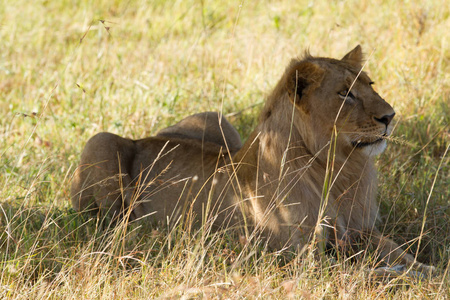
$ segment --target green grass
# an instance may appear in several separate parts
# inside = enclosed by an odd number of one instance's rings
[[[448,151],[450,136],[450,48],[449,44],[450,10],[446,1],[323,1],[248,1],[244,2],[204,1],[17,1],[1,1],[0,10],[0,278],[0,299],[107,298],[246,298],[396,298],[441,299],[450,297],[450,287],[447,268],[450,257],[450,164]],[[292,254],[285,256],[266,252],[259,243],[243,244],[230,233],[186,232],[181,227],[169,232],[164,228],[107,226],[105,222],[75,213],[68,204],[70,180],[85,141],[98,131],[107,131],[133,138],[146,137],[192,113],[209,109],[235,115],[230,119],[245,139],[252,130],[265,97],[281,75],[290,58],[301,55],[306,48],[314,55],[340,57],[361,43],[368,59],[367,70],[376,83],[375,88],[396,110],[397,125],[394,131],[394,140],[378,161],[381,210],[380,228],[402,243],[421,237],[420,250],[414,242],[409,250],[421,261],[440,267],[438,277],[422,282],[406,279],[375,283],[364,271],[371,263],[370,258],[356,261],[326,257],[320,261]]]

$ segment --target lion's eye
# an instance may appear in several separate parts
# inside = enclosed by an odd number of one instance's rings
[[[337,94],[342,98],[344,99],[346,98],[350,98],[354,99],[354,96],[351,91],[350,91],[346,89],[341,91]]]

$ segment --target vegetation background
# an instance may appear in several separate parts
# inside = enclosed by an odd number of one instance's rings
[[[448,266],[450,255],[450,165],[449,159],[450,81],[450,7],[445,0],[413,1],[378,0],[318,1],[226,1],[193,0],[173,1],[144,0],[52,1],[0,0],[0,299],[37,299],[248,298],[391,298],[444,299],[450,297]],[[192,113],[209,110],[223,110],[245,139],[253,127],[265,97],[282,74],[289,60],[309,49],[314,56],[341,57],[360,42],[367,57],[366,69],[376,82],[375,88],[397,110],[394,139],[378,161],[380,176],[381,229],[401,244],[411,241],[409,251],[418,255],[418,260],[440,267],[439,276],[422,281],[405,277],[378,282],[366,271],[376,263],[367,255],[357,260],[328,256],[320,261],[294,255],[286,263],[278,253],[269,253],[257,245],[242,244],[223,233],[168,231],[163,228],[143,228],[136,226],[109,228],[99,220],[75,213],[68,203],[70,181],[83,146],[89,137],[102,130],[137,139],[146,137]]]

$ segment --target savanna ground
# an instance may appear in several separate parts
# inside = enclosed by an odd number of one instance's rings
[[[450,72],[450,7],[445,0],[415,1],[203,1],[48,1],[2,0],[0,9],[0,299],[69,299],[223,298],[393,298],[442,299],[450,297],[448,266],[450,255],[450,170],[449,166]],[[409,250],[421,261],[439,267],[439,276],[421,281],[405,277],[379,282],[365,271],[376,266],[369,250],[354,260],[341,255],[325,254],[320,261],[305,255],[270,253],[256,242],[246,243],[225,232],[191,231],[133,226],[109,228],[102,220],[74,212],[68,203],[70,182],[82,148],[88,138],[101,130],[135,138],[147,137],[189,114],[205,110],[224,111],[245,140],[255,123],[265,96],[278,80],[291,57],[300,55],[308,47],[313,55],[340,57],[360,42],[368,61],[365,68],[376,82],[375,88],[396,110],[396,126],[388,150],[378,158],[380,185],[381,229],[401,244],[411,241]]]

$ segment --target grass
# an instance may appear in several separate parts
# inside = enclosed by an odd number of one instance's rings
[[[0,267],[0,299],[107,298],[310,298],[397,298],[444,299],[450,297],[448,266],[450,258],[450,166],[448,150],[450,135],[450,48],[449,43],[450,11],[444,0],[410,1],[401,4],[397,1],[252,1],[226,3],[222,1],[2,1],[0,8]],[[230,233],[186,232],[179,227],[170,232],[164,228],[106,226],[107,222],[75,213],[68,204],[70,180],[85,141],[100,130],[135,138],[146,137],[191,113],[208,110],[223,110],[245,139],[254,126],[265,96],[275,84],[290,59],[309,48],[313,55],[340,57],[359,43],[363,45],[368,61],[367,69],[376,83],[375,88],[397,111],[394,140],[378,160],[382,229],[401,243],[421,237],[420,250],[414,242],[409,250],[421,261],[440,267],[441,272],[437,277],[422,282],[408,279],[377,282],[364,271],[371,265],[370,257],[359,261],[325,258],[319,261],[291,254],[268,253],[256,242],[246,246]]]

